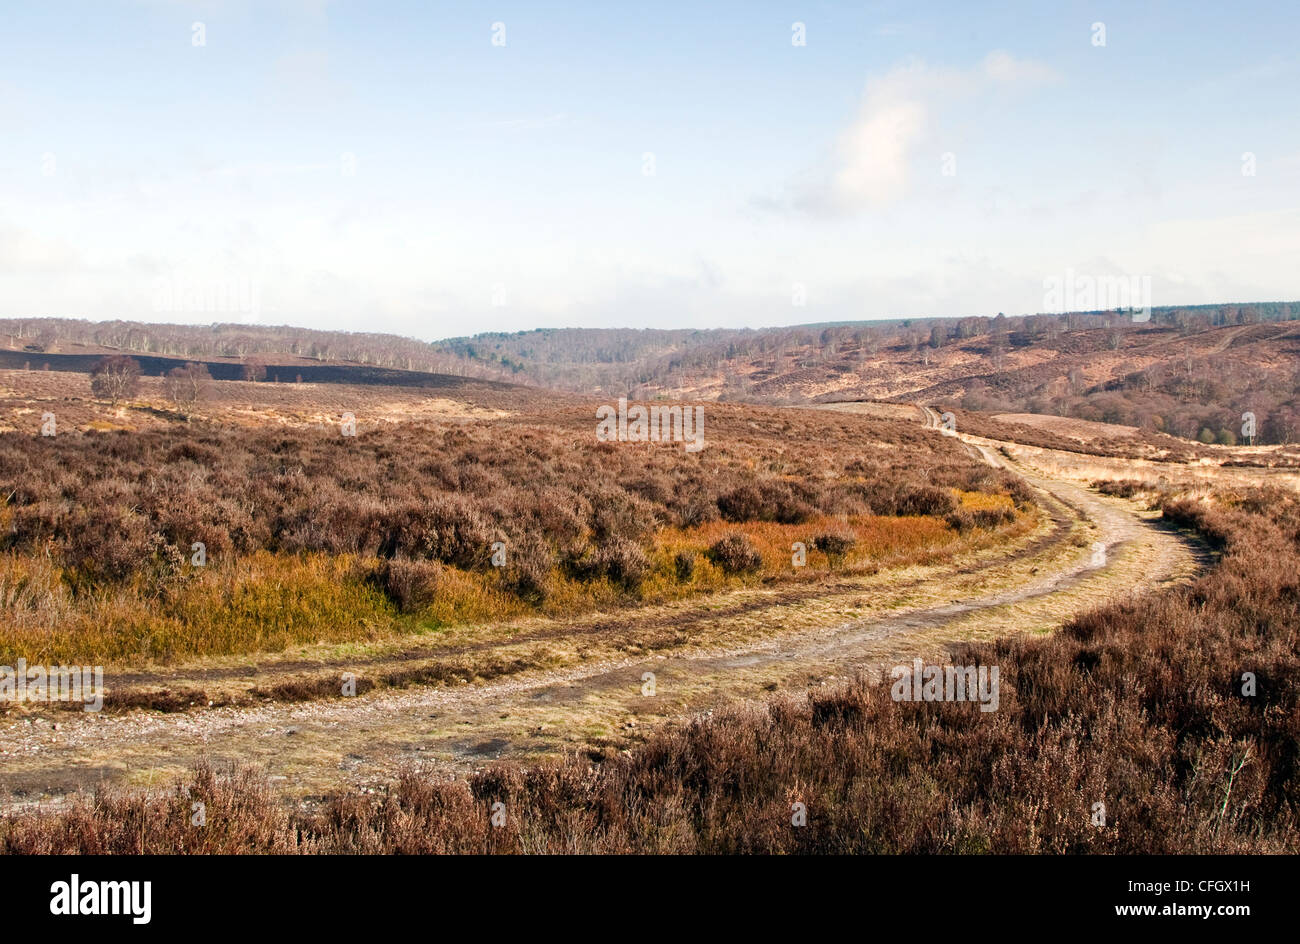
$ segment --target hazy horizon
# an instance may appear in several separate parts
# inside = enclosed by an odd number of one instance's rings
[[[639,330],[654,331],[775,331],[838,327],[861,324],[893,324],[902,322],[957,321],[974,317],[994,318],[1001,313],[1010,319],[1062,313],[1036,312],[995,312],[946,315],[902,315],[872,318],[826,321],[792,322],[758,326],[696,325],[663,326],[653,325],[553,325],[543,324],[525,328],[493,329],[429,338],[361,327],[321,328],[284,321],[273,321],[262,318],[254,322],[222,319],[185,321],[160,318],[80,318],[62,315],[2,315],[0,320],[49,319],[105,324],[119,321],[162,326],[201,326],[207,324],[214,326],[280,328],[319,330],[391,335],[429,343],[494,334],[525,334],[533,332],[576,330],[619,331]],[[1257,304],[1300,304],[1300,298],[1225,300],[1195,305],[1158,307],[1247,307]],[[1067,311],[1065,314],[1102,314],[1106,309]]]

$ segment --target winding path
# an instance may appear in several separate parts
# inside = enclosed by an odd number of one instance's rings
[[[1204,563],[1200,546],[1142,513],[1132,503],[1105,497],[1071,482],[1032,474],[1001,458],[986,442],[966,441],[969,448],[992,464],[1011,467],[1039,491],[1048,515],[1038,533],[1008,547],[963,561],[807,586],[686,601],[656,618],[670,622],[682,644],[584,660],[578,655],[565,668],[521,672],[481,684],[381,690],[353,698],[209,708],[174,714],[139,711],[97,715],[67,712],[0,720],[0,808],[47,802],[103,782],[136,786],[165,786],[200,760],[260,763],[290,796],[309,800],[341,785],[378,785],[410,763],[443,767],[451,774],[503,757],[528,758],[570,750],[621,750],[650,730],[733,699],[755,698],[781,689],[801,689],[862,672],[878,677],[886,667],[916,657],[937,658],[951,642],[1049,631],[1077,613],[1120,596],[1189,577]],[[544,640],[558,646],[609,624],[591,619],[565,624]],[[731,644],[711,647],[690,645],[692,627]],[[923,406],[914,414],[929,427],[939,426],[938,416]]]

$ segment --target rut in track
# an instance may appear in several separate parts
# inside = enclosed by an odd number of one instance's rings
[[[106,783],[163,786],[199,761],[259,763],[292,797],[309,798],[343,785],[377,785],[411,762],[460,771],[503,757],[527,758],[574,749],[617,749],[634,742],[649,729],[732,699],[760,697],[773,690],[801,688],[863,671],[872,674],[915,656],[936,657],[950,641],[1050,630],[1073,614],[1129,593],[1187,578],[1205,561],[1199,544],[1139,514],[1130,504],[1016,468],[981,442],[966,445],[991,464],[1010,466],[1040,491],[1053,519],[1047,533],[1014,555],[900,588],[882,613],[853,585],[791,590],[730,608],[706,599],[688,604],[671,617],[686,628],[730,620],[764,620],[772,631],[732,649],[683,649],[593,661],[558,670],[525,672],[482,684],[378,691],[355,698],[206,709],[171,715],[140,711],[97,715],[62,711],[39,718],[0,719],[0,804],[10,808]],[[918,407],[916,417],[930,427],[938,424],[933,412]],[[604,623],[593,621],[587,629],[596,633]]]

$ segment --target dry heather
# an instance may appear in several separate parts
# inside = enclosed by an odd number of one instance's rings
[[[1126,459],[1141,459],[1169,463],[1187,463],[1201,457],[1213,457],[1213,452],[1200,444],[1147,430],[1118,430],[1109,438],[1075,438],[1048,424],[1017,422],[1007,416],[997,417],[958,408],[952,401],[936,401],[934,409],[951,411],[955,414],[957,427],[961,432],[986,438],[1072,453]]]
[[[138,432],[61,432],[55,437],[0,435],[0,595],[9,603],[0,626],[0,660],[168,660],[219,653],[277,650],[300,642],[360,640],[427,627],[664,599],[790,574],[790,543],[807,543],[810,568],[877,566],[949,551],[978,531],[1002,527],[1031,499],[1021,482],[974,462],[958,444],[905,423],[726,406],[708,408],[705,451],[688,454],[680,444],[599,443],[595,438],[594,402],[479,392],[482,409],[506,406],[494,420],[368,425],[360,413],[358,436],[343,436],[337,427],[268,429],[197,422]],[[757,565],[731,568],[710,550],[733,532],[754,545]],[[816,549],[817,536],[837,528],[853,535],[853,548],[831,554]],[[195,544],[203,544],[204,565],[194,566]],[[498,541],[506,557],[502,567],[492,560]]]
[[[1300,616],[1300,500],[1281,490],[1222,495],[1213,503],[1167,498],[1165,516],[1196,529],[1223,552],[1218,566],[1197,582],[1084,614],[1052,637],[965,646],[953,653],[954,663],[1000,666],[1000,710],[982,714],[973,703],[895,703],[885,687],[859,683],[721,712],[655,737],[643,748],[596,764],[582,757],[539,768],[498,767],[459,782],[410,772],[383,794],[340,793],[310,814],[283,809],[257,775],[247,771],[218,775],[206,769],[167,797],[103,793],[58,814],[26,813],[0,820],[0,848],[12,853],[475,852],[1235,853],[1300,851],[1300,670],[1296,636]],[[207,827],[190,826],[192,801],[207,803]],[[807,805],[807,825],[791,825],[794,803]],[[503,803],[504,826],[490,824],[495,803]],[[1096,803],[1105,805],[1105,825],[1093,825]],[[1245,672],[1254,676],[1254,694],[1243,690]]]

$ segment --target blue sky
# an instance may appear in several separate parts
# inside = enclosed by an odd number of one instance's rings
[[[204,322],[242,320],[436,337],[547,326],[711,327],[1044,310],[1045,280],[1067,276],[1149,276],[1153,305],[1299,298],[1300,250],[1300,7],[1293,3],[952,3],[359,3],[312,0],[8,4],[0,40],[0,314]],[[806,45],[793,45],[793,23],[805,24]]]

